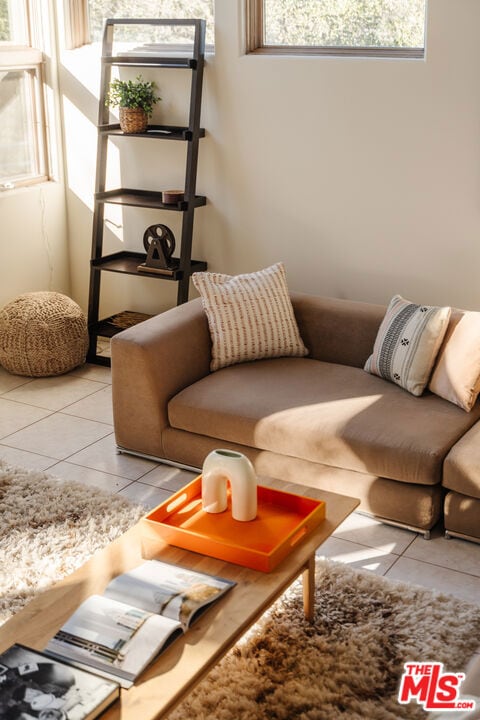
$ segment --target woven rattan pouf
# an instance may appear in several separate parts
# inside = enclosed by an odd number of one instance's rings
[[[71,298],[56,292],[44,291],[28,293],[21,295],[0,310],[0,364],[10,373],[32,377],[42,377],[62,374],[84,363],[88,347],[88,335],[86,318],[81,309]]]

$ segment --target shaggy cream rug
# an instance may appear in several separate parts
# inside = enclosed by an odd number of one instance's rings
[[[397,694],[404,661],[441,661],[449,672],[460,672],[478,648],[480,635],[480,607],[464,603],[454,598],[404,584],[396,584],[366,572],[359,572],[345,566],[318,560],[317,568],[316,611],[314,624],[307,623],[303,616],[301,585],[297,582],[170,716],[169,720],[379,720],[418,719],[428,715],[415,704],[398,705]],[[94,552],[132,525],[144,511],[127,501],[81,485],[55,480],[44,474],[10,469],[0,463],[0,610],[5,620],[39,590],[70,572]]]
[[[77,483],[56,479],[44,473],[10,467],[0,459],[0,625],[20,609],[40,590],[54,583],[78,567],[97,550],[103,547],[131,527],[145,512],[144,508],[133,505],[126,499]]]

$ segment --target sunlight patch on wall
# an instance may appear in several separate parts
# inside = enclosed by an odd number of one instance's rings
[[[93,210],[93,201],[95,170],[95,155],[84,150],[95,146],[97,131],[93,123],[84,115],[80,109],[64,96],[63,103],[64,124],[68,131],[65,143],[66,167],[75,168],[75,172],[68,172],[67,182],[68,188],[77,195],[87,207]]]

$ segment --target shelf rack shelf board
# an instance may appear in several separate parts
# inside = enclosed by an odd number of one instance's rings
[[[125,56],[103,56],[102,60],[105,64],[113,66],[157,67],[158,68],[189,69],[196,69],[198,66],[197,60],[193,58],[147,56],[133,55]]]
[[[117,189],[101,192],[95,194],[95,200],[101,203],[106,203],[157,209],[179,211],[185,211],[189,209],[189,202],[185,200],[179,201],[175,203],[164,203],[162,199],[162,192],[124,188]],[[206,196],[195,196],[193,206],[200,207],[206,204]]]
[[[127,134],[122,131],[119,124],[106,124],[98,127],[99,133],[115,136],[130,138],[142,138],[157,139],[160,134],[164,140],[188,141],[192,140],[194,131],[187,127],[150,124],[144,133]],[[205,128],[198,128],[198,134],[201,138],[205,137]]]
[[[125,251],[120,251],[91,261],[92,266],[103,270],[104,271],[114,272],[158,278],[158,273],[154,272],[138,271],[138,265],[146,262],[146,254],[142,253]],[[207,262],[192,259],[190,266],[190,273],[206,270]],[[177,281],[181,279],[181,270],[177,270],[172,271],[172,275],[165,274],[164,279]],[[173,259],[179,262],[179,258]]]

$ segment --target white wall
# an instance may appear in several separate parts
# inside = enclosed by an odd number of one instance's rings
[[[216,0],[216,51],[207,63],[202,121],[209,135],[201,142],[197,191],[208,196],[208,206],[197,210],[193,256],[208,260],[210,270],[232,273],[249,272],[283,259],[291,289],[385,303],[396,291],[415,301],[480,308],[480,283],[476,282],[480,262],[480,48],[477,35],[480,24],[479,0],[429,0],[426,60],[409,60],[255,56],[242,53],[243,1]],[[95,141],[99,61],[90,47],[66,56],[62,80],[65,102],[69,227],[73,297],[86,308],[96,146]],[[115,158],[124,183],[153,189],[177,186],[183,169],[180,144],[121,139],[116,143],[122,155]],[[104,273],[103,314],[126,309],[157,312],[176,302],[173,284]],[[176,230],[178,218],[153,212],[114,209],[107,244],[109,250],[131,247],[141,250],[143,230],[154,222],[165,222]],[[174,79],[159,77],[163,100],[158,109],[165,122],[176,122],[181,115],[180,100],[184,82],[179,72]]]
[[[68,295],[70,290],[64,186],[60,183],[50,182],[16,190],[0,193],[0,308],[21,294],[43,290],[60,292]]]

